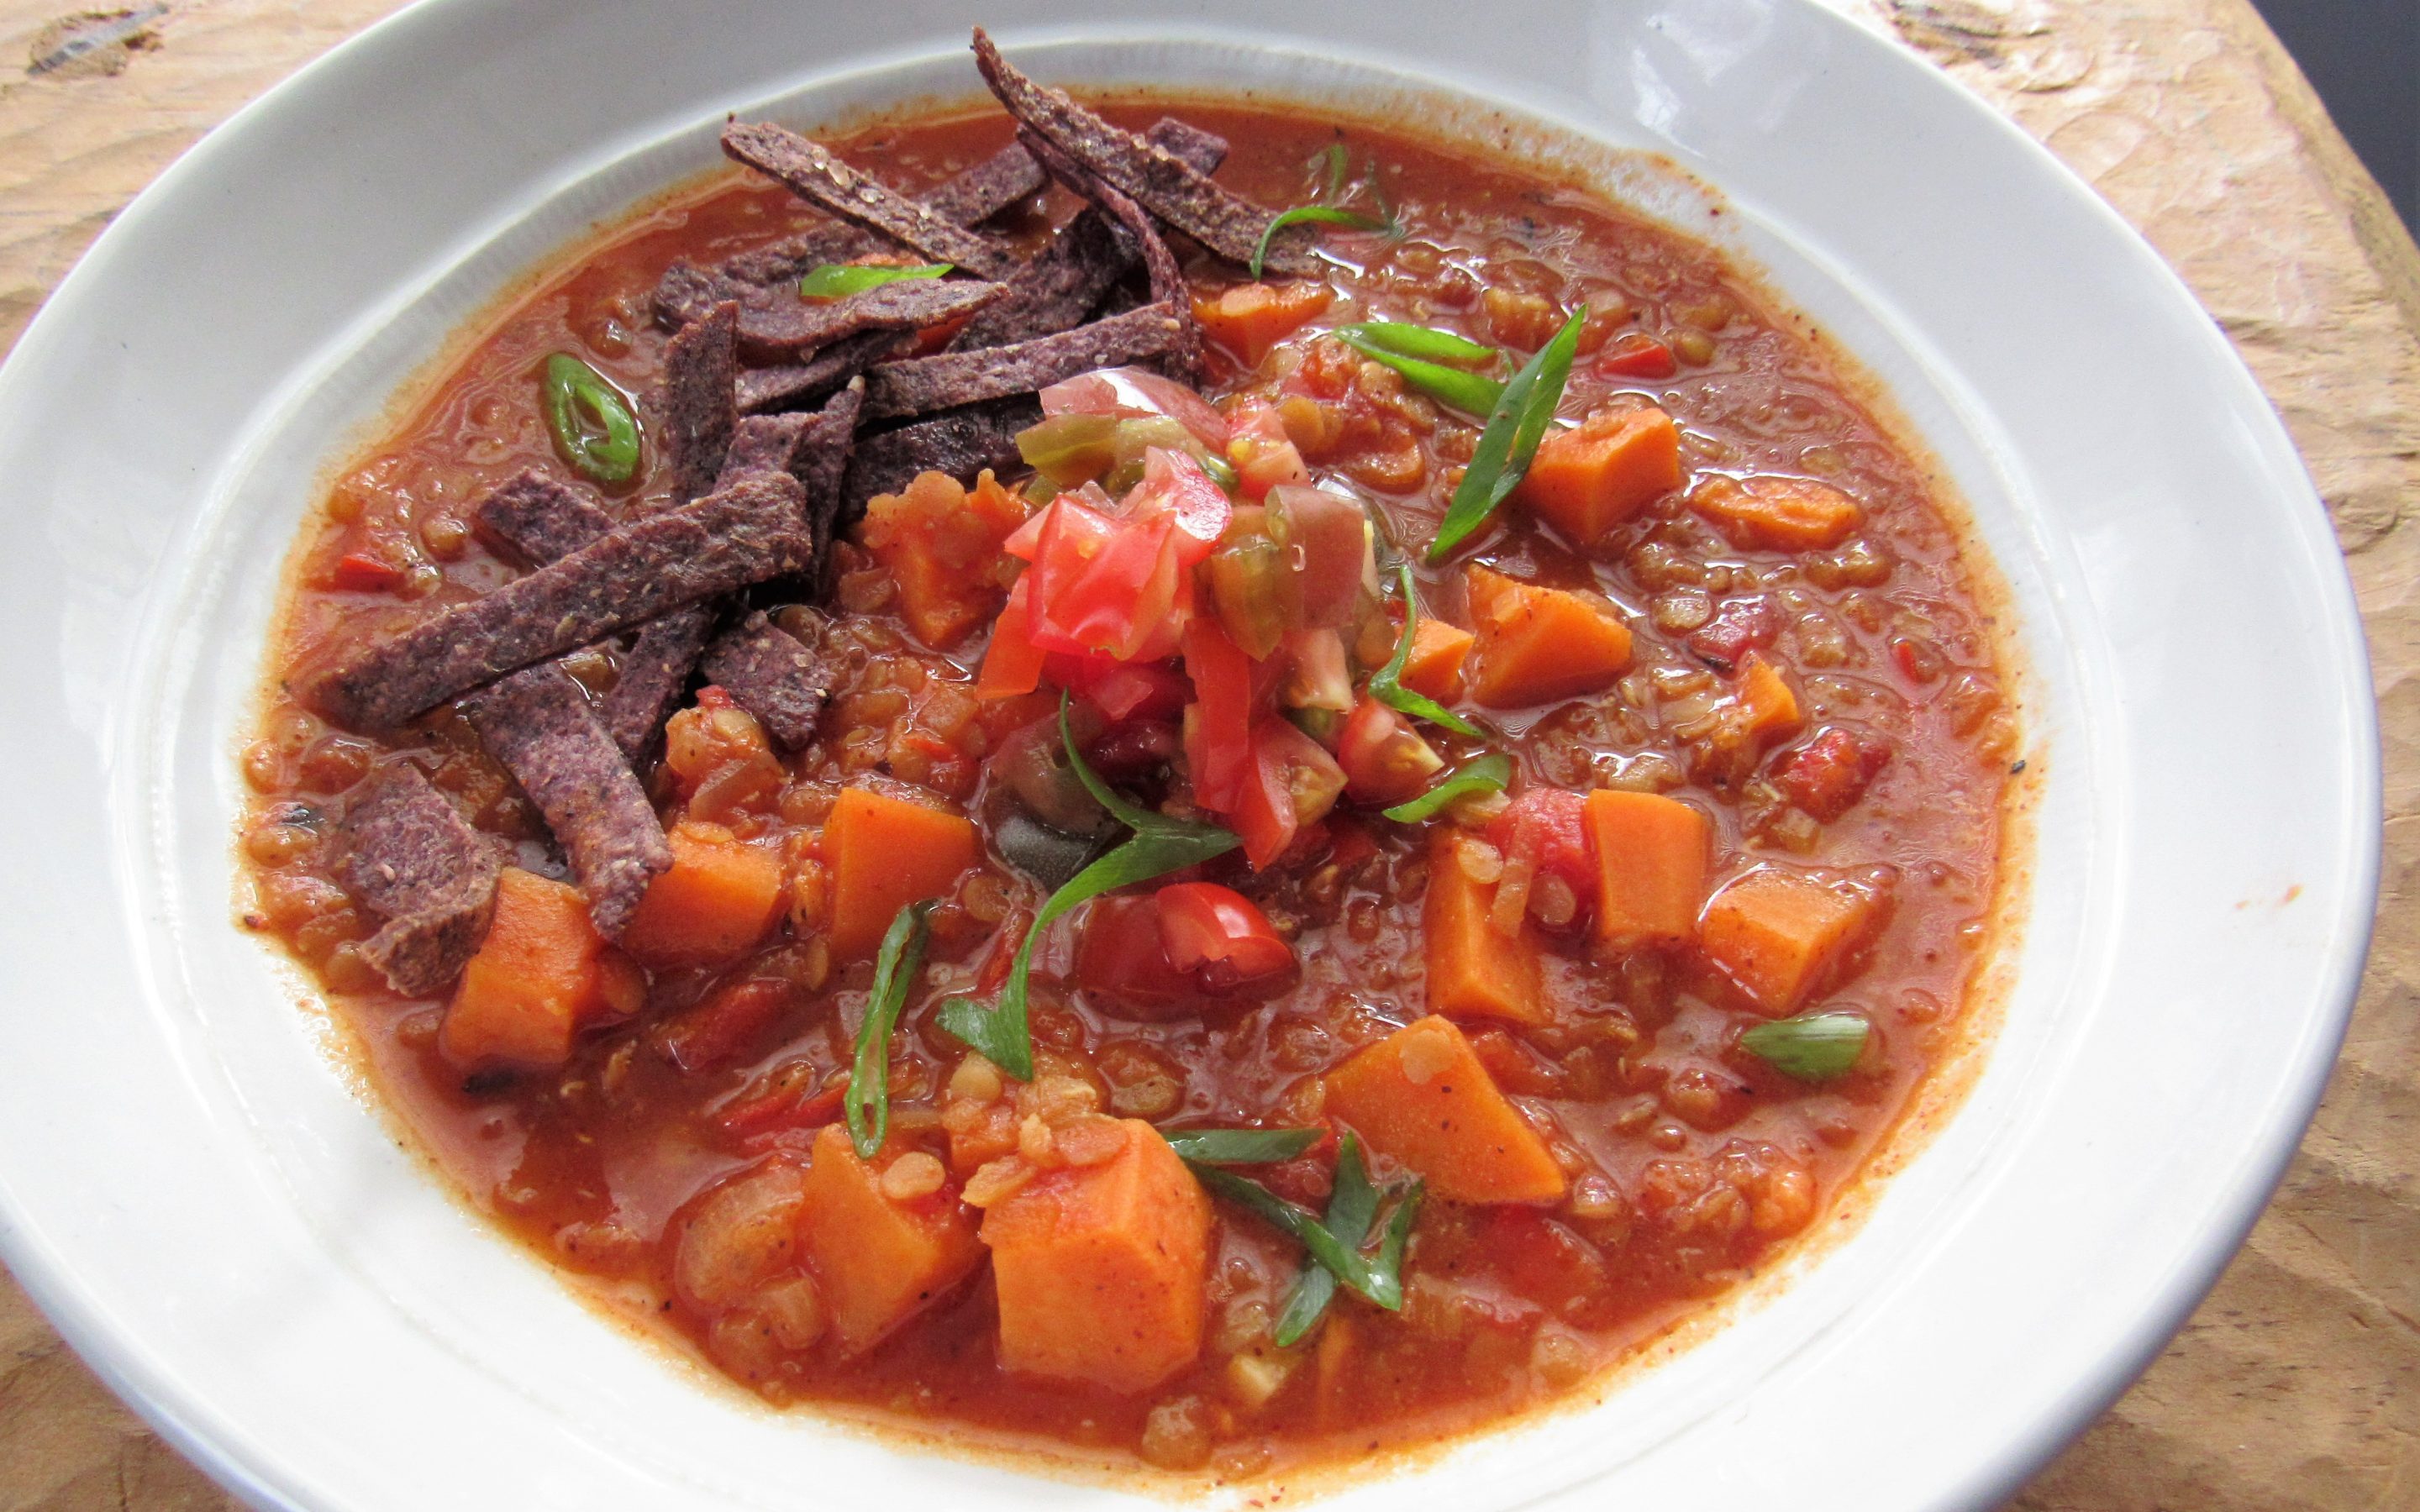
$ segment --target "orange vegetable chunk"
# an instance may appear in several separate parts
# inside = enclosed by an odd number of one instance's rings
[[[1699,945],[1709,961],[1768,1013],[1778,1017],[1793,1011],[1847,953],[1865,939],[1881,918],[1881,902],[1873,893],[1849,886],[1766,865],[1730,881],[1707,904],[1699,924]]]
[[[1523,583],[1475,564],[1468,569],[1468,592],[1476,627],[1475,668],[1469,678],[1471,697],[1485,706],[1502,708],[1528,705],[1602,689],[1619,678],[1630,665],[1632,638],[1627,626],[1589,600],[1570,592]]]
[[[1654,498],[1680,487],[1683,481],[1677,428],[1669,415],[1658,408],[1628,410],[1600,409],[1573,429],[1549,432],[1512,498],[1576,546],[1586,548]]]
[[[1504,1018],[1525,1023],[1547,1023],[1553,1018],[1544,995],[1537,933],[1525,916],[1519,935],[1505,934],[1491,920],[1497,884],[1475,881],[1464,867],[1465,856],[1487,848],[1478,840],[1450,828],[1440,830],[1431,848],[1430,878],[1422,910],[1429,1011],[1454,1017]]]
[[[1462,698],[1465,690],[1465,666],[1475,639],[1471,632],[1425,615],[1415,627],[1412,647],[1398,680],[1403,687],[1449,706]]]
[[[823,833],[823,851],[831,874],[830,945],[836,961],[873,955],[898,909],[911,903],[946,894],[979,857],[977,831],[969,820],[932,806],[862,787],[845,789],[833,805]]]
[[[1680,943],[1691,939],[1706,894],[1712,830],[1703,813],[1684,802],[1659,795],[1602,789],[1588,795],[1585,823],[1600,877],[1595,931],[1598,938],[1620,949]]]
[[[1459,1026],[1445,1017],[1426,1016],[1358,1052],[1326,1078],[1326,1112],[1353,1127],[1370,1146],[1418,1171],[1436,1196],[1463,1202],[1553,1202],[1564,1196],[1565,1177],[1543,1140],[1499,1089]]]
[[[508,866],[499,875],[492,921],[477,951],[466,965],[440,1028],[442,1052],[457,1064],[502,1063],[533,1067],[557,1066],[567,1058],[580,1024],[609,1010],[608,993],[617,973],[607,964],[610,947],[593,926],[584,896],[574,887]]]
[[[1204,332],[1249,368],[1258,366],[1275,346],[1330,305],[1334,291],[1324,282],[1297,281],[1284,284],[1249,283],[1233,285],[1214,295],[1198,295],[1191,301],[1194,317]]]
[[[1001,545],[1026,518],[1028,510],[1020,496],[1000,485],[986,470],[970,490],[944,472],[927,471],[917,475],[900,495],[877,495],[868,502],[859,539],[898,583],[900,610],[918,640],[936,650],[951,650],[971,630],[1000,612],[1016,562],[1003,554]]]
[[[737,959],[760,942],[772,926],[782,905],[785,872],[779,856],[766,848],[740,841],[723,825],[685,821],[667,833],[674,866],[654,879],[621,939],[622,947],[641,962],[654,967],[712,965]]]
[[[1766,659],[1751,652],[1741,668],[1739,696],[1746,713],[1749,733],[1767,743],[1785,738],[1802,727],[1803,717],[1797,696],[1780,672]]]
[[[884,1175],[898,1159],[936,1160],[929,1154],[886,1149],[873,1165],[859,1158],[843,1125],[828,1124],[816,1135],[799,1214],[799,1246],[815,1276],[830,1317],[831,1338],[844,1357],[863,1352],[971,1273],[984,1258],[974,1221],[947,1177],[931,1194],[900,1202],[884,1193]]]
[[[1835,486],[1809,479],[1761,474],[1745,479],[1711,478],[1692,492],[1689,503],[1736,546],[1797,550],[1819,549],[1838,545],[1859,522],[1863,512],[1854,499]]]
[[[1141,1119],[1125,1119],[1124,1148],[1104,1163],[1046,1171],[987,1210],[981,1237],[991,1249],[1000,1319],[1000,1361],[1011,1372],[1092,1384],[1125,1394],[1148,1390],[1194,1362],[1202,1345],[1212,1240],[1212,1208],[1198,1182],[1160,1134]]]

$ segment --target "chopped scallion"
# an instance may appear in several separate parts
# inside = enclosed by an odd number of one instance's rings
[[[1365,1241],[1377,1214],[1380,1194],[1369,1180],[1357,1138],[1348,1132],[1341,1141],[1330,1197],[1323,1222],[1346,1248],[1357,1250]],[[1288,1297],[1275,1331],[1275,1341],[1280,1348],[1293,1346],[1308,1334],[1325,1314],[1335,1292],[1336,1276],[1323,1266],[1307,1267]]]
[[[1584,308],[1574,313],[1558,333],[1510,379],[1494,409],[1427,555],[1431,563],[1440,562],[1481,527],[1519,484],[1555,416],[1575,354],[1578,336],[1589,312]]]
[[[1370,214],[1325,205],[1311,205],[1293,208],[1276,214],[1257,242],[1249,266],[1249,276],[1255,280],[1261,279],[1268,247],[1279,232],[1294,224],[1311,223],[1342,225],[1362,230],[1392,230],[1392,222]]]
[[[896,1022],[922,966],[928,934],[928,920],[939,901],[926,900],[903,906],[891,923],[878,949],[873,984],[857,1039],[855,1059],[844,1103],[846,1123],[857,1153],[861,1159],[872,1160],[883,1145],[889,1124],[888,1082],[890,1046]]]
[[[1179,1131],[1164,1135],[1171,1148],[1184,1159],[1216,1165],[1275,1163],[1292,1159],[1321,1138],[1321,1131],[1317,1129],[1214,1129]]]
[[[1257,1183],[1217,1165],[1189,1162],[1188,1166],[1208,1191],[1236,1203],[1300,1242],[1314,1262],[1353,1291],[1385,1310],[1399,1311],[1403,1304],[1402,1256],[1423,1189],[1416,1180],[1404,1189],[1378,1256],[1367,1257],[1346,1243],[1310,1211],[1280,1197]]]
[[[1355,337],[1370,349],[1446,363],[1473,364],[1493,363],[1502,355],[1498,350],[1443,330],[1400,322],[1366,321],[1339,327],[1336,333]]]
[[[1868,1020],[1859,1014],[1837,1011],[1805,1014],[1759,1025],[1742,1033],[1740,1043],[1787,1075],[1805,1081],[1829,1080],[1852,1071],[1863,1055],[1871,1030]]]
[[[1381,810],[1385,817],[1399,823],[1411,824],[1430,819],[1458,799],[1472,794],[1501,791],[1508,785],[1512,772],[1512,760],[1502,753],[1491,752],[1462,764],[1433,787],[1414,798]]]
[[[1397,563],[1397,574],[1405,607],[1405,623],[1393,655],[1387,666],[1372,675],[1367,686],[1370,696],[1396,710],[1432,722],[1470,738],[1484,738],[1484,731],[1429,698],[1401,686],[1400,677],[1410,655],[1419,623],[1419,607],[1415,582],[1409,563]]]

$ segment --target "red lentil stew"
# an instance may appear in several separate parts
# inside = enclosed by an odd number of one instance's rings
[[[1957,1045],[1991,930],[2016,730],[1973,559],[1921,466],[1871,417],[1816,335],[1703,244],[1489,151],[1256,101],[1079,105],[1026,79],[977,37],[978,63],[1002,107],[871,125],[821,143],[758,122],[725,130],[735,167],[613,226],[509,302],[335,484],[302,532],[249,779],[245,918],[314,971],[398,1113],[468,1196],[550,1264],[635,1294],[717,1368],[772,1401],[843,1404],[959,1440],[1247,1477],[1436,1439],[1556,1399],[1734,1288],[1819,1223]]]

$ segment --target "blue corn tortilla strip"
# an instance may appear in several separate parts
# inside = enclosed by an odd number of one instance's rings
[[[1104,367],[1125,365],[1180,351],[1189,324],[1168,303],[1155,303],[1135,311],[1015,345],[937,355],[877,365],[866,374],[865,417],[870,420],[920,415],[1008,395],[1034,393],[1056,382]]]
[[[864,332],[896,332],[921,330],[970,315],[1006,292],[1002,284],[957,279],[895,280],[840,299],[817,301],[796,298],[740,308],[737,334],[739,348],[753,363],[794,361]]]
[[[908,347],[908,334],[899,332],[875,331],[845,338],[816,350],[805,363],[752,369],[741,372],[737,388],[737,406],[742,415],[783,410],[808,403],[824,400],[876,363],[890,360]]]
[[[669,869],[674,859],[659,819],[627,760],[592,708],[587,692],[559,666],[549,662],[505,676],[464,702],[464,713],[489,750],[512,776],[540,812],[570,865],[598,932],[609,938],[618,936],[639,906],[653,877]]]
[[[786,749],[798,749],[812,742],[830,682],[817,656],[807,645],[759,612],[752,612],[740,624],[718,637],[703,657],[702,671],[707,682],[721,687]]]
[[[473,525],[486,539],[501,547],[525,565],[540,565],[586,545],[613,528],[612,516],[541,469],[531,468],[490,491],[473,511]]]
[[[976,313],[948,344],[951,352],[1001,347],[1057,333],[1086,322],[1123,276],[1139,263],[1140,251],[1111,216],[1096,206],[1089,206],[1070,220],[1034,258],[1007,281],[1007,294]],[[1205,174],[1216,170],[1229,150],[1226,140],[1172,117],[1163,117],[1145,133],[1146,139],[1180,157]]]
[[[678,702],[711,633],[717,613],[711,604],[699,603],[668,611],[640,625],[628,647],[617,656],[617,681],[600,702],[599,719],[628,762],[635,766],[650,754],[658,735]]]
[[[686,326],[667,344],[662,389],[657,408],[658,430],[671,474],[671,495],[674,505],[685,504],[711,491],[737,420],[735,390],[738,371],[737,343],[740,305],[727,300],[716,305],[706,317]]]
[[[362,731],[385,730],[515,670],[549,658],[678,608],[804,568],[813,557],[813,537],[800,486],[787,475],[755,475],[690,505],[624,524],[586,546],[477,598],[429,616],[368,646],[354,648],[302,682],[304,701],[339,725]]]
[[[1007,63],[983,28],[976,27],[972,43],[978,66],[993,94],[1021,125],[1050,143],[1084,169],[1218,256],[1240,266],[1249,265],[1276,215],[1226,191],[1177,155],[1108,122],[1060,90],[1042,85]],[[1296,276],[1316,270],[1305,234],[1286,229],[1270,239],[1262,264],[1265,270]]]
[[[501,861],[499,844],[472,826],[414,766],[390,761],[351,791],[337,831],[342,844],[338,879],[358,903],[383,922],[360,947],[361,953],[396,993],[412,997],[434,996],[458,977],[488,929]]]
[[[817,143],[771,123],[733,121],[725,125],[720,139],[725,155],[775,179],[801,198],[833,215],[892,239],[932,262],[945,262],[985,278],[1004,277],[1017,267],[1014,255],[1003,245],[970,230],[848,166]]]
[[[914,197],[918,205],[940,219],[970,229],[1034,195],[1045,184],[1044,175],[1021,145],[1013,142],[1000,151]],[[816,266],[845,263],[897,248],[892,239],[846,222],[833,222],[725,261],[721,272],[741,284],[762,287],[793,283]]]
[[[1047,172],[1116,221],[1142,259],[1154,302],[1171,312],[1178,328],[1159,364],[1169,375],[1191,383],[1198,376],[1202,347],[1182,270],[1149,212],[1098,176],[1088,172],[1037,133],[1021,129],[1019,135]]]
[[[889,429],[860,433],[848,464],[834,529],[842,528],[861,516],[868,500],[880,493],[898,493],[920,472],[936,470],[970,485],[983,469],[1004,471],[1022,463],[1016,442],[1016,433],[1041,421],[1040,402],[1028,393],[964,406]]]

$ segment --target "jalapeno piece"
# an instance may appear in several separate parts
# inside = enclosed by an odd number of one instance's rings
[[[629,400],[599,372],[577,357],[558,352],[548,358],[543,379],[546,414],[558,453],[580,473],[602,485],[617,485],[628,481],[637,470],[641,449],[641,428]]]

